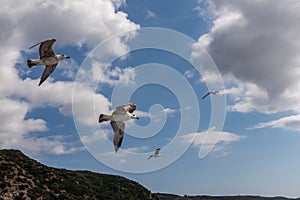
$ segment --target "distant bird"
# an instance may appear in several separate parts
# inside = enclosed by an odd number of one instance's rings
[[[161,148],[157,148],[154,153],[154,154],[149,156],[148,159],[148,160],[152,158],[153,157],[162,157],[162,155],[160,153]]]
[[[111,115],[101,114],[100,113],[99,119],[99,123],[106,121],[110,121],[110,123],[114,132],[114,142],[115,152],[117,153],[118,150],[122,143],[122,142],[124,135],[125,124],[124,121],[126,121],[130,119],[140,119],[134,114],[133,113],[136,108],[136,104],[134,103],[130,103],[128,104],[119,106],[113,111]]]
[[[55,54],[52,49],[52,45],[55,43],[56,39],[49,39],[38,43],[34,45],[29,48],[30,49],[40,44],[39,51],[39,53],[40,59],[28,59],[27,62],[28,67],[30,68],[34,66],[43,65],[47,66],[46,67],[42,75],[41,79],[39,83],[39,86],[44,82],[55,69],[58,63],[59,62],[64,59],[67,58],[71,58],[68,56]]]
[[[219,93],[219,91],[211,91],[207,93],[201,98],[204,99],[208,96],[208,95],[213,94],[215,95]]]

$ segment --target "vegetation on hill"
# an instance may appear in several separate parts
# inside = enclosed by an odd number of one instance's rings
[[[74,171],[62,169],[58,169],[45,166],[26,156],[20,150],[0,150],[0,199],[43,199],[61,199],[65,200],[72,199],[76,200],[87,199],[158,199],[156,196],[151,194],[151,192],[136,182],[132,181],[120,176],[102,174],[85,171]]]

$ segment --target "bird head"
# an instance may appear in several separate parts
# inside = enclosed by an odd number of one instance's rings
[[[132,114],[131,117],[133,119],[139,119],[139,117],[138,117],[134,114]]]
[[[129,104],[132,108],[136,108],[136,104],[134,103],[129,103]]]
[[[59,59],[62,60],[68,58],[70,58],[70,56],[68,56],[61,54],[63,55],[59,55]]]

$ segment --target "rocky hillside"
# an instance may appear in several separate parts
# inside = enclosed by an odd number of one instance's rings
[[[0,150],[0,200],[23,199],[61,199],[65,200],[72,199],[113,199],[158,199],[156,196],[151,194],[151,192],[138,183],[119,176],[102,174],[85,171],[74,171],[62,169],[51,168],[41,164],[24,155],[21,151],[15,150]]]

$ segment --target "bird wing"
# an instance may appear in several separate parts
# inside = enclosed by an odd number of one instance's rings
[[[157,148],[154,154],[155,155],[159,155],[160,149],[161,148]]]
[[[122,105],[122,106],[124,109],[130,113],[134,112],[136,108],[136,104],[134,103],[128,103],[130,104]]]
[[[136,104],[132,103],[123,105],[117,107],[113,113],[116,114],[114,113],[122,114],[128,112],[130,113],[134,112],[135,108],[136,110]]]
[[[57,65],[58,64],[53,64],[55,65],[46,65],[46,67],[43,73],[40,81],[39,86],[44,82],[55,69]]]
[[[115,148],[115,152],[117,152],[122,143],[122,142],[124,135],[125,124],[126,123],[122,122],[111,121],[110,123],[114,132],[114,141],[113,141]]]
[[[209,92],[205,94],[202,98],[203,99],[204,99],[211,93]]]
[[[52,45],[55,43],[56,39],[48,39],[50,40],[46,40],[40,43],[39,51],[40,57],[40,59],[46,57],[51,57],[55,55],[52,49]]]
[[[115,112],[114,110],[112,114],[123,114],[127,112],[124,108],[123,106],[118,106],[115,110]]]

